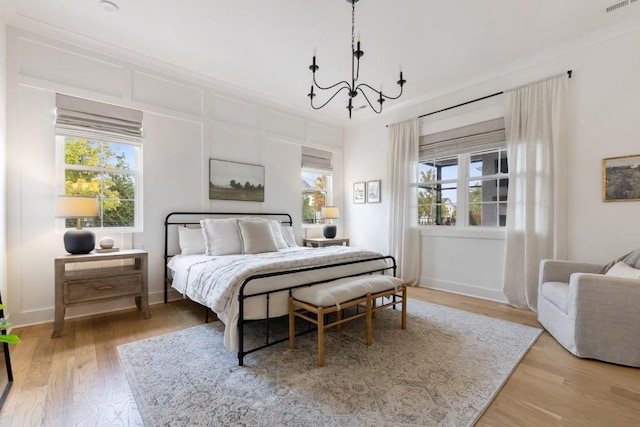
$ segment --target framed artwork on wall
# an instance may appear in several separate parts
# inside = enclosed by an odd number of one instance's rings
[[[210,159],[209,199],[247,201],[264,202],[264,166],[227,161],[214,159]]]
[[[367,196],[367,203],[380,203],[381,199],[381,180],[373,180],[367,182],[366,190]]]
[[[366,187],[365,189],[366,183],[364,182],[356,182],[353,186],[353,203],[356,204],[362,204],[366,202]]]
[[[640,154],[632,155],[608,158],[603,159],[602,196],[604,202],[629,201],[640,201]]]

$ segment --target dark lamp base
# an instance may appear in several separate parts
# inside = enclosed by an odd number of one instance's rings
[[[335,238],[337,233],[337,226],[332,224],[328,224],[324,226],[323,231],[323,236],[326,238]]]
[[[84,229],[73,229],[67,231],[64,235],[64,242],[65,250],[71,254],[87,254],[94,250],[95,246],[95,236],[92,231]]]

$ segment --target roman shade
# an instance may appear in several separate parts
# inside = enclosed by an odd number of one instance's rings
[[[95,138],[101,138],[108,137],[141,143],[143,131],[142,122],[143,115],[142,111],[60,94],[56,94],[56,132],[62,134],[71,134],[84,137]]]
[[[308,168],[329,171],[333,171],[332,164],[332,154],[331,152],[318,149],[310,147],[302,146],[302,168]]]
[[[504,117],[491,120],[419,137],[419,159],[423,161],[465,153],[493,149],[506,146],[506,138]]]

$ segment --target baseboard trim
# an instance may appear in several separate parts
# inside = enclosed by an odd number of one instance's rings
[[[421,278],[418,286],[438,290],[464,295],[504,303],[509,303],[502,291],[499,291],[494,289],[484,288],[472,285],[431,279],[425,278]]]

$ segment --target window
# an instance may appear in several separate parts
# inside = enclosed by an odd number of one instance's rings
[[[88,138],[58,135],[57,144],[63,154],[64,164],[62,175],[65,195],[74,195],[97,196],[101,217],[85,219],[85,227],[137,227],[136,221],[140,216],[135,213],[140,210],[136,203],[139,199],[140,167],[140,148],[139,144],[97,140]],[[75,227],[76,220],[67,220],[66,227]]]
[[[501,227],[506,225],[506,211],[508,184],[508,164],[503,119],[497,119],[420,138],[420,159],[418,171],[418,212],[420,225],[474,226]]]
[[[314,224],[325,223],[321,215],[321,208],[330,204],[331,196],[331,188],[332,178],[330,173],[326,171],[322,171],[303,168],[302,171],[302,224]]]
[[[453,157],[440,158],[419,162],[418,197],[419,225],[503,226],[506,222],[506,207],[508,184],[508,165],[505,147],[477,152],[461,154]],[[462,218],[458,214],[464,214]]]
[[[142,163],[142,112],[140,111],[60,94],[56,94],[56,148],[60,176],[59,194],[93,196],[97,198],[101,217],[83,219],[86,227],[132,228],[138,231],[142,229],[142,181],[141,177]],[[75,227],[76,220],[66,220],[66,227]]]
[[[302,169],[301,173],[302,183],[302,224],[319,224],[324,223],[321,211],[322,207],[331,205],[332,175],[332,153],[327,151],[321,150],[315,148],[302,146],[301,149]]]
[[[506,225],[507,193],[509,181],[508,176],[508,166],[506,148],[471,154],[468,183],[468,200],[469,226],[499,226],[503,227]]]

